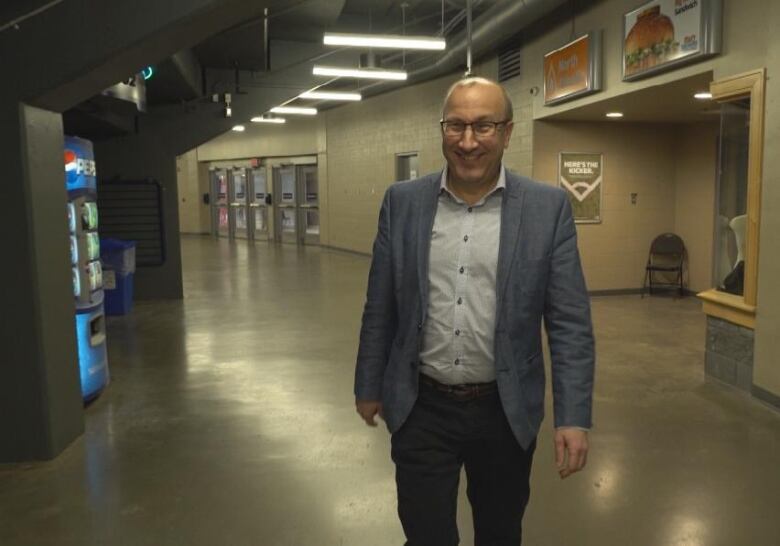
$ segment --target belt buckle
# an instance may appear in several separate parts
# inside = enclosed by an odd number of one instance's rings
[[[455,400],[464,402],[472,400],[476,398],[478,394],[478,387],[474,386],[462,386],[459,388],[450,387],[449,392],[450,394]]]

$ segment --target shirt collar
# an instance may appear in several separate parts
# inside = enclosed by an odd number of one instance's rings
[[[498,181],[492,190],[483,197],[483,200],[499,190],[504,190],[506,187],[506,180],[505,167],[502,161],[500,168]],[[447,187],[448,168],[446,164],[443,169],[440,181],[440,192],[447,192],[451,196],[458,201],[462,201]]]

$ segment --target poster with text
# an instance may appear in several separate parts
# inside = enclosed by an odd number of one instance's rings
[[[603,154],[595,153],[561,152],[559,156],[559,184],[567,192],[573,211],[575,222],[580,223],[601,223],[601,205],[603,162]]]
[[[653,0],[624,15],[623,76],[627,81],[668,69],[672,66],[714,53],[719,49],[719,35],[716,40],[708,39],[715,30],[713,26],[713,16],[709,0]]]

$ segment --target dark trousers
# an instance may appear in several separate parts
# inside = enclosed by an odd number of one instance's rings
[[[461,465],[466,467],[467,494],[472,507],[476,546],[517,546],[521,545],[522,519],[530,494],[529,479],[535,443],[526,450],[522,449],[511,432],[497,392],[469,401],[457,401],[421,382],[418,399],[407,421],[392,437],[392,458],[396,465],[399,516],[407,539],[406,546],[456,546],[459,542],[456,520],[457,496]]]

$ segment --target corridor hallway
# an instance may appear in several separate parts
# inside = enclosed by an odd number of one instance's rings
[[[311,247],[256,245],[202,237],[183,237],[185,300],[166,302],[137,302],[131,315],[108,320],[111,386],[86,412],[86,434],[53,462],[0,467],[0,546],[400,546],[404,540],[395,512],[394,480],[386,429],[368,429],[354,412],[352,389],[353,367],[369,260],[363,256]],[[705,319],[695,298],[618,296],[593,298],[598,360],[592,448],[586,471],[560,482],[554,469],[549,408],[536,454],[524,544],[538,546],[773,546],[780,540],[780,414],[734,390],[704,378],[703,357]],[[462,486],[459,514],[462,544],[473,544],[470,515]]]

